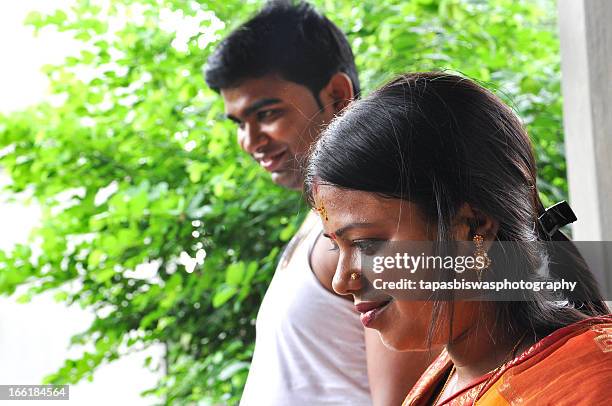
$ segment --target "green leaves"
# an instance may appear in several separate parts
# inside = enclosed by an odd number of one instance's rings
[[[349,33],[363,86],[367,90],[380,85],[395,74],[408,71],[445,70],[457,71],[476,79],[495,91],[512,106],[523,119],[534,142],[538,156],[539,186],[546,195],[545,201],[558,201],[567,195],[563,142],[560,88],[560,59],[555,16],[555,3],[551,0],[534,2],[507,0],[476,1],[472,0],[424,0],[402,1],[393,0],[382,2],[366,1],[355,7],[348,2],[336,2],[331,18]],[[330,2],[318,1],[323,10],[330,9]]]
[[[237,146],[234,126],[226,120],[220,97],[205,86],[202,66],[217,39],[248,17],[264,2],[163,0],[116,0],[100,6],[80,0],[69,10],[29,15],[26,22],[38,30],[49,26],[69,33],[84,46],[61,65],[46,67],[55,101],[0,119],[0,164],[13,181],[4,192],[14,197],[26,191],[43,207],[43,223],[32,235],[32,243],[0,254],[0,294],[13,294],[19,285],[28,289],[25,298],[45,290],[55,290],[55,299],[91,308],[97,316],[90,328],[72,339],[75,345],[85,345],[88,351],[79,359],[67,360],[47,382],[70,383],[93,376],[98,365],[121,357],[129,349],[163,343],[167,350],[167,374],[150,393],[166,404],[237,404],[245,381],[254,341],[254,320],[275,266],[280,249],[297,230],[306,210],[299,194],[278,188]],[[518,110],[535,142],[544,203],[563,198],[567,193],[562,135],[558,40],[556,36],[553,1],[473,0],[318,1],[314,3],[347,33],[357,61],[364,94],[400,71],[446,69],[461,71],[495,89]],[[177,41],[178,29],[204,9],[215,14],[199,13],[202,32],[186,33]],[[174,28],[164,29],[168,15],[179,16]],[[76,292],[68,286],[81,286]]]
[[[220,286],[217,290],[213,298],[212,304],[214,308],[218,308],[224,304],[230,299],[234,296],[237,291],[236,286]]]

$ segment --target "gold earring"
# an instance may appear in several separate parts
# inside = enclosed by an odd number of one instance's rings
[[[356,280],[360,279],[361,275],[361,274],[357,272],[354,272],[350,274],[350,279],[352,280]]]
[[[473,240],[475,247],[474,252],[474,256],[476,260],[475,269],[477,273],[478,280],[481,281],[482,279],[482,273],[488,269],[491,264],[491,260],[488,255],[488,254],[484,248],[484,239],[482,235],[474,234]]]

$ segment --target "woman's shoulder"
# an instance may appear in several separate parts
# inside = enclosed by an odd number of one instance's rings
[[[612,316],[603,316],[584,320],[558,330],[536,343],[511,363],[494,385],[497,392],[507,401],[521,401],[527,404],[608,404],[612,391],[609,384],[612,380]]]
[[[607,360],[607,356],[602,357],[603,353],[612,356],[612,315],[606,315],[588,318],[559,329],[534,344],[516,359],[510,366],[519,365],[523,363],[529,364],[528,360],[539,361],[543,361],[551,357],[554,359],[567,356],[575,358],[577,354],[591,354],[596,361]]]
[[[476,404],[568,404],[607,405],[612,395],[612,388],[609,384],[612,380],[612,315],[586,319],[557,330],[535,344],[495,373],[485,375],[475,380],[449,401],[448,405],[471,404],[478,397]],[[452,364],[445,349],[423,375],[406,398],[404,405],[422,405],[427,404],[440,380]]]

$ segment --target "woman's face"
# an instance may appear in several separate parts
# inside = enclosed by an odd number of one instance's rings
[[[336,293],[353,295],[357,311],[361,313],[361,321],[367,327],[377,329],[385,345],[396,350],[418,350],[427,348],[427,337],[431,319],[433,302],[397,300],[383,291],[369,291],[365,301],[364,296],[370,285],[364,278],[352,279],[351,274],[360,271],[360,258],[363,253],[371,255],[372,246],[381,241],[432,241],[436,236],[435,227],[428,222],[414,203],[398,199],[387,199],[372,193],[344,189],[326,185],[317,185],[314,196],[315,204],[323,220],[325,235],[332,240],[339,251],[339,260],[332,284]],[[472,309],[470,304],[455,303],[453,326],[453,336],[460,334],[466,330]],[[434,332],[432,345],[448,343],[449,337],[442,332]],[[447,325],[449,319],[443,314],[439,317],[440,325]]]

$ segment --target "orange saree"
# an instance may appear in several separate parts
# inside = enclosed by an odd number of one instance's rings
[[[492,372],[474,380],[468,386],[440,403],[446,406],[478,405],[482,406],[499,405],[612,405],[612,315],[587,319],[558,330],[536,343],[496,372]],[[443,351],[438,358],[434,361],[415,385],[403,403],[404,406],[430,405],[435,397],[435,390],[448,374],[452,364],[447,352]]]

